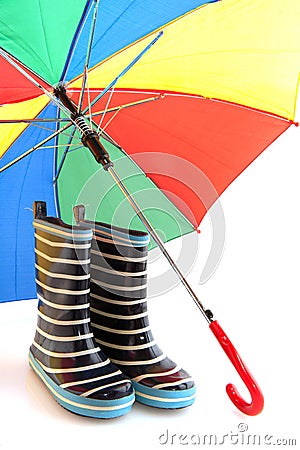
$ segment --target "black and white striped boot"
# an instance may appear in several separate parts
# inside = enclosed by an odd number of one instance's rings
[[[134,400],[132,384],[101,350],[95,341],[90,326],[89,296],[90,290],[90,251],[92,235],[91,229],[80,226],[71,227],[59,219],[46,216],[46,204],[42,202],[34,202],[35,219],[33,224],[35,231],[36,283],[39,302],[37,326],[34,340],[30,348],[29,361],[32,368],[45,384],[58,403],[67,409],[80,415],[98,418],[112,418],[125,414],[130,410]]]
[[[94,223],[84,220],[84,206],[80,205],[74,208],[75,217],[77,222],[93,227],[94,233],[92,244],[91,257],[91,324],[96,341],[113,362],[131,379],[135,390],[136,400],[144,404],[160,408],[180,408],[188,406],[194,402],[196,389],[194,383],[189,374],[178,366],[161,351],[154,339],[149,324],[146,299],[147,289],[147,277],[146,273],[149,237],[147,233],[131,230],[127,230],[101,223]]]

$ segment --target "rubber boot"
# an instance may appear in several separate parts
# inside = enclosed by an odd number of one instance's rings
[[[74,208],[75,218],[78,222],[93,227],[94,234],[92,242],[91,259],[91,324],[96,341],[113,362],[131,379],[135,390],[136,400],[144,404],[160,408],[180,408],[188,406],[194,402],[196,389],[193,381],[188,373],[179,367],[163,353],[155,341],[150,328],[146,302],[147,286],[147,277],[146,273],[149,237],[147,233],[115,227],[102,223],[94,223],[84,220],[84,207],[80,205]]]
[[[29,362],[32,368],[45,384],[58,403],[68,410],[80,415],[98,418],[113,418],[129,412],[134,401],[134,395],[131,383],[100,349],[94,338],[90,325],[89,297],[90,291],[90,252],[92,232],[89,228],[79,226],[71,227],[58,218],[46,217],[46,204],[42,202],[34,202],[35,216],[34,220],[35,238],[36,277],[37,295],[39,300],[37,326],[35,336],[29,352]]]

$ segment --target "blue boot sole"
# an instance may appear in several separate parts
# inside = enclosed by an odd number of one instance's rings
[[[57,402],[66,409],[76,414],[93,418],[115,418],[123,415],[129,412],[135,400],[135,396],[134,393],[128,396],[114,400],[100,400],[83,397],[69,392],[57,385],[46,373],[34,357],[30,351],[29,354],[29,363],[34,371],[44,383]]]
[[[187,407],[193,404],[196,396],[196,386],[190,389],[174,391],[151,388],[145,386],[139,383],[132,381],[135,392],[136,401],[146,405],[151,406],[158,408],[173,409],[177,409]]]

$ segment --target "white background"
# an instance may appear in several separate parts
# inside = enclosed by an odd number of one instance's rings
[[[171,291],[149,301],[150,319],[154,336],[163,350],[193,375],[198,389],[196,402],[192,407],[182,410],[166,411],[135,404],[131,412],[119,419],[103,420],[89,419],[71,414],[58,405],[28,365],[27,356],[36,324],[36,300],[1,304],[0,312],[0,449],[85,449],[123,448],[128,449],[193,448],[210,447],[202,445],[192,445],[198,435],[201,439],[206,434],[217,434],[220,449],[252,447],[242,443],[242,435],[260,436],[262,443],[254,448],[277,448],[275,439],[296,439],[300,448],[299,417],[299,294],[300,216],[299,211],[300,129],[293,126],[267,149],[227,190],[221,197],[226,223],[226,243],[222,260],[214,275],[203,286],[198,283],[210,244],[210,223],[206,217],[202,223],[199,238],[199,255],[188,279],[207,308],[212,309],[217,319],[231,339],[262,388],[265,398],[265,408],[259,416],[249,417],[242,414],[232,405],[225,391],[226,382],[234,382],[248,399],[241,381],[194,304],[182,287],[178,286]],[[181,241],[168,243],[168,249],[176,257]],[[149,266],[149,276],[164,264],[161,258]],[[228,435],[226,444],[220,445],[224,434]],[[246,424],[248,431],[241,431]]]

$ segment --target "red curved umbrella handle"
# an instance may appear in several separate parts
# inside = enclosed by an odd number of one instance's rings
[[[227,393],[231,400],[239,410],[248,415],[254,416],[258,414],[262,411],[264,404],[264,399],[261,390],[253,377],[243,362],[235,348],[217,321],[212,321],[209,326],[215,336],[247,387],[251,396],[251,403],[246,402],[241,396],[233,384],[227,384],[226,389]]]

